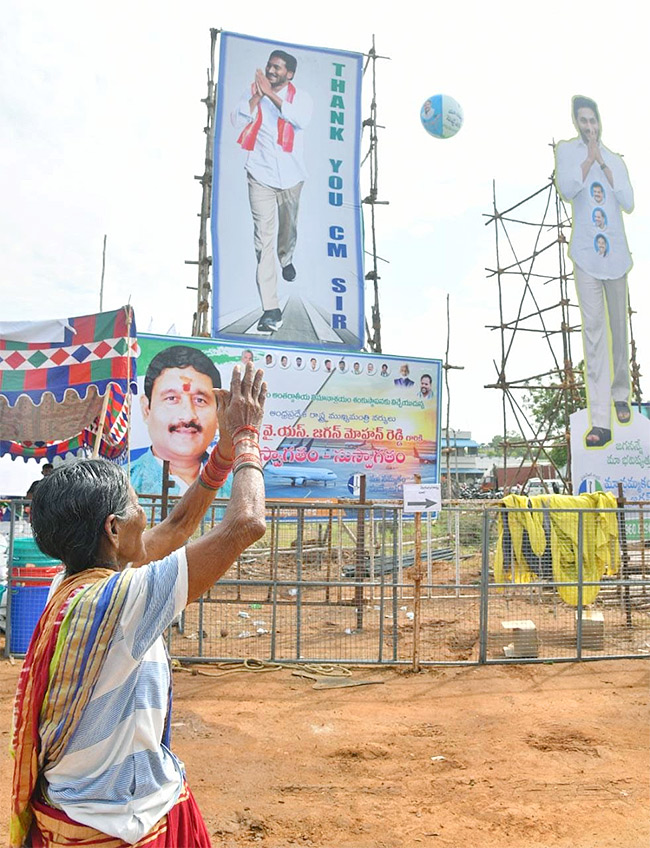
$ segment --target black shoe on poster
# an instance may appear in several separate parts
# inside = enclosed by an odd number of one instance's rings
[[[285,281],[292,282],[296,279],[296,270],[293,264],[289,262],[289,264],[282,268],[282,276]]]
[[[283,323],[281,309],[274,309],[272,310],[266,310],[263,314],[257,326],[257,331],[264,333],[271,333],[281,328]]]

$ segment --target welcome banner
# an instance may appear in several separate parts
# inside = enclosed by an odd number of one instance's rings
[[[404,482],[413,482],[413,474],[420,474],[424,482],[439,482],[440,393],[442,368],[440,361],[300,348],[289,349],[271,345],[247,347],[208,339],[188,339],[140,335],[139,402],[134,404],[131,438],[131,479],[137,492],[158,494],[161,490],[163,459],[170,459],[174,495],[182,493],[195,479],[216,436],[217,422],[212,387],[230,385],[233,366],[250,360],[265,371],[268,395],[260,442],[268,498],[325,499],[351,496],[354,474],[366,474],[368,499],[400,499]]]

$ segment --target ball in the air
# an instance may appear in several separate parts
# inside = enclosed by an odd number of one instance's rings
[[[454,136],[461,128],[463,123],[463,112],[462,108],[455,99],[448,95],[438,94],[428,97],[423,104],[420,111],[421,122],[427,133],[436,138],[443,139]]]

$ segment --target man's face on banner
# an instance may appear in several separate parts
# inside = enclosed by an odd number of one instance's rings
[[[600,127],[598,119],[593,109],[586,107],[580,107],[577,111],[576,119],[578,128],[585,143],[588,143],[591,138],[599,140],[600,136]]]
[[[427,376],[422,376],[420,382],[421,394],[426,397],[430,396],[432,392],[432,388],[431,379]]]
[[[282,88],[285,84],[293,78],[293,73],[288,71],[284,60],[276,56],[271,56],[266,64],[265,75],[271,86],[275,90]]]
[[[153,384],[151,402],[143,395],[141,399],[143,417],[148,428],[154,454],[161,459],[177,462],[194,456],[198,465],[208,446],[214,438],[217,426],[217,409],[211,378],[191,367],[164,369]]]

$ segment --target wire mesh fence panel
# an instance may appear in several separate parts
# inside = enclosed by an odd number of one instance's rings
[[[169,639],[173,656],[212,659],[259,658],[285,662],[412,663],[416,645],[420,665],[432,664],[585,659],[615,656],[643,656],[650,653],[650,569],[644,540],[650,535],[643,509],[611,510],[448,508],[423,522],[419,625],[415,633],[415,527],[413,519],[396,506],[317,505],[269,503],[267,532],[196,605],[191,605]]]
[[[510,659],[518,661],[643,656],[650,654],[650,566],[645,547],[639,544],[648,529],[643,509],[556,509],[495,510],[490,513],[488,523],[490,560],[486,588],[486,661]],[[627,529],[631,526],[636,539],[628,539]]]
[[[492,504],[446,506],[437,514],[424,514],[420,523],[403,513],[402,505],[268,501],[265,537],[246,550],[201,599],[189,605],[166,634],[171,657],[189,661],[232,661],[247,658],[286,662],[421,664],[520,662],[650,656],[650,524],[645,504],[626,505],[624,509],[530,508],[525,498],[521,509],[496,507]],[[142,497],[141,501],[152,525],[177,501]],[[214,501],[194,537],[207,533],[220,521],[227,502]],[[9,575],[7,590],[11,602],[12,579]]]

